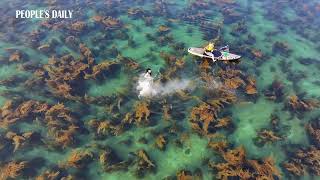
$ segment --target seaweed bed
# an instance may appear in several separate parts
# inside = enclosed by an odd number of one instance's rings
[[[1,3],[0,52],[0,179],[174,179],[315,179],[320,176],[320,82],[317,78],[320,68],[319,49],[320,3],[315,0],[299,1],[200,0],[196,1],[133,1],[129,0],[79,1],[48,0],[44,1],[11,1],[5,0]],[[157,81],[166,82],[178,78],[192,79],[196,85],[195,89],[177,91],[169,95],[153,99],[147,98],[139,99],[135,88],[139,75],[148,67],[158,73]],[[220,62],[212,63],[187,54],[187,46],[205,46],[210,40],[218,46],[229,44],[231,51],[241,55],[241,60],[237,62]],[[73,19],[16,19],[12,12],[23,7],[27,9],[73,9]]]

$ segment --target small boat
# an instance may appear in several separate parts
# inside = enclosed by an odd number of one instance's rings
[[[231,61],[240,59],[242,57],[239,55],[233,54],[229,52],[229,50],[228,46],[226,46],[219,49],[220,50],[215,50],[212,52],[205,52],[205,49],[203,48],[192,47],[188,48],[188,52],[193,55],[198,56],[202,58],[209,58],[213,60],[215,62],[216,60],[225,61]]]

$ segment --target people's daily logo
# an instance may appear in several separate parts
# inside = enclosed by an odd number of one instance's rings
[[[73,10],[49,10],[43,9],[45,10],[16,10],[15,15],[16,18],[26,19],[33,18],[39,19],[44,18],[50,19],[48,18],[57,19],[68,19],[72,18],[73,12]]]

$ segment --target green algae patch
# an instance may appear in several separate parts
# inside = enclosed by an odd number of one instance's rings
[[[92,82],[88,84],[90,84],[89,86],[88,95],[97,97],[98,96],[108,96],[114,94],[121,93],[128,90],[126,90],[129,82],[127,75],[123,73],[120,73],[119,75],[111,79],[107,79],[101,82],[99,82],[99,84]]]
[[[261,98],[255,103],[242,104],[236,105],[233,109],[233,114],[234,120],[236,124],[236,129],[234,133],[230,136],[232,141],[239,145],[244,145],[250,154],[256,154],[260,151],[257,151],[257,147],[254,145],[252,140],[256,135],[257,130],[267,126],[269,122],[270,116],[274,111],[279,106],[266,100]]]
[[[163,178],[167,176],[166,175],[170,174],[174,174],[180,169],[185,169],[194,170],[198,168],[197,163],[202,161],[206,158],[208,158],[209,153],[207,148],[203,148],[207,146],[208,142],[206,139],[203,139],[198,136],[194,135],[192,135],[185,143],[184,147],[182,148],[177,148],[171,145],[171,147],[169,146],[165,152],[165,153],[157,155],[156,158],[155,158],[159,168],[166,169],[166,171],[164,171],[155,175],[155,179],[159,178]]]

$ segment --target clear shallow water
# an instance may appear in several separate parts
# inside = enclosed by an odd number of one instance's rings
[[[199,135],[192,129],[189,121],[192,108],[213,98],[203,85],[201,64],[202,60],[192,56],[186,51],[189,46],[200,47],[205,45],[210,41],[215,41],[218,47],[229,43],[231,52],[242,55],[241,61],[234,64],[218,62],[210,66],[209,74],[218,81],[225,81],[218,78],[219,70],[234,69],[241,70],[243,75],[237,75],[246,80],[249,76],[256,79],[257,95],[245,95],[245,85],[236,90],[229,90],[236,94],[238,101],[224,107],[218,117],[230,116],[232,120],[232,127],[212,130],[209,134],[216,132],[224,135],[231,149],[240,146],[244,146],[248,159],[261,159],[271,155],[284,180],[294,177],[284,169],[282,164],[291,158],[290,150],[317,145],[309,137],[305,127],[310,121],[319,118],[319,111],[316,106],[312,111],[299,112],[286,108],[288,97],[295,94],[302,99],[319,101],[320,89],[318,77],[319,67],[319,9],[316,1],[293,2],[243,1],[232,3],[228,1],[206,1],[202,2],[184,1],[155,3],[151,1],[104,1],[98,2],[78,1],[66,3],[61,1],[43,2],[34,1],[29,3],[18,1],[2,2],[1,11],[1,22],[0,47],[0,80],[12,80],[2,82],[0,87],[1,105],[9,99],[18,104],[31,99],[47,103],[51,106],[60,102],[74,113],[81,129],[75,136],[75,142],[63,148],[60,144],[55,147],[48,145],[52,135],[44,116],[32,114],[5,128],[0,128],[1,136],[4,146],[1,150],[1,162],[2,166],[11,161],[27,161],[29,169],[23,170],[18,177],[22,179],[34,178],[47,170],[60,171],[62,176],[72,175],[77,179],[161,179],[174,175],[181,170],[194,171],[201,168],[203,179],[211,179],[217,177],[217,171],[208,167],[208,161],[223,162],[221,155],[208,147],[208,142],[218,140],[205,135]],[[72,95],[96,99],[92,102],[72,99],[55,92],[45,80],[51,78],[45,74],[43,82],[38,79],[33,88],[27,87],[25,81],[37,79],[35,72],[50,63],[49,58],[70,54],[76,58],[82,57],[79,47],[81,42],[92,51],[95,64],[115,61],[118,65],[105,70],[96,78],[83,79],[81,73],[72,84]],[[168,80],[163,75],[169,74],[167,78],[184,78],[194,80],[199,87],[189,93],[189,98],[185,99],[176,94],[155,99],[138,99],[135,87],[138,77],[148,67],[163,80]],[[117,127],[128,111],[134,113],[137,102],[147,102],[151,111],[150,124],[131,123],[120,134],[97,135],[97,129],[90,127],[89,120],[94,119],[111,122]],[[49,25],[45,26],[44,20],[15,20],[13,11],[20,8],[30,9],[35,8],[72,9],[76,11],[72,20],[48,21]],[[104,171],[99,159],[106,146],[111,147],[120,159],[125,160],[135,159],[126,170]],[[271,129],[270,123],[272,114],[278,115],[281,139],[275,142],[259,145],[254,141],[261,129]],[[137,168],[135,153],[140,149],[144,149],[157,168],[151,171],[146,170],[143,176],[138,177],[134,174]],[[82,162],[86,168],[65,167],[63,166],[74,149],[88,150],[93,154],[89,161]],[[39,134],[42,143],[27,141],[17,150],[13,152],[12,139],[7,137],[9,131],[20,135],[25,132],[33,131]],[[283,86],[283,97],[276,101],[269,100],[265,93],[274,80],[279,80]],[[118,25],[106,25],[94,19],[96,15],[117,18]],[[166,62],[165,53],[176,57],[170,61],[182,60],[185,64],[170,75],[170,71],[176,66],[171,62]],[[155,146],[155,141],[159,134],[163,134],[167,142],[165,150],[161,151]],[[162,107],[167,104],[170,108],[171,119],[164,120]],[[22,55],[19,61],[9,61],[10,57],[17,49]],[[275,42],[282,42],[288,45],[289,51],[275,48]],[[308,169],[301,179],[318,178]],[[137,64],[137,68],[128,68],[128,58]],[[74,24],[80,21],[85,24],[85,28],[78,29]],[[50,44],[49,51],[37,49],[42,45]],[[164,32],[159,32],[160,25],[164,25],[170,29]],[[261,51],[262,57],[253,54],[252,49]],[[76,39],[69,44],[66,39],[71,36]],[[139,8],[136,14],[128,8]],[[179,130],[171,130],[177,124]],[[92,68],[85,72],[91,74]],[[277,11],[275,7],[279,7],[282,11]],[[33,30],[39,31],[32,35]]]

